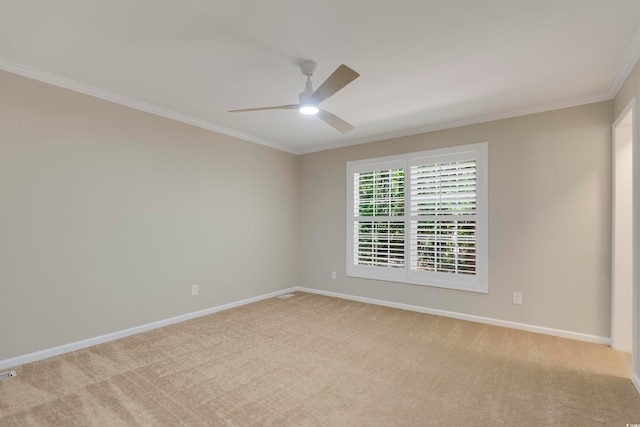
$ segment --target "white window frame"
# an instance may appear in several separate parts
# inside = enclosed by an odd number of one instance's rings
[[[488,142],[474,144],[368,159],[347,162],[347,225],[346,272],[347,276],[461,290],[483,293],[488,293]],[[396,268],[361,265],[354,262],[355,249],[354,210],[354,174],[371,171],[398,168],[404,168],[405,188],[411,188],[411,166],[426,163],[446,163],[449,158],[459,159],[463,158],[476,161],[476,257],[475,274],[459,274],[411,270],[410,264],[411,200],[410,191],[404,191],[404,215],[393,218],[404,222],[404,267]]]

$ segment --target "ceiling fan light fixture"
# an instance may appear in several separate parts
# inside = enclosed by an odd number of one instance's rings
[[[299,109],[300,113],[307,115],[313,115],[318,114],[319,110],[317,106],[312,104],[302,104]]]
[[[298,110],[301,114],[310,115],[317,115],[318,118],[338,131],[345,134],[355,128],[350,124],[326,110],[318,108],[319,104],[336,93],[354,80],[359,77],[359,74],[342,63],[314,92],[311,78],[316,68],[316,63],[312,61],[303,61],[300,65],[301,72],[307,77],[304,91],[299,94],[299,103],[267,107],[254,108],[237,110],[231,110],[228,112],[244,112],[264,110],[286,109],[287,110]]]

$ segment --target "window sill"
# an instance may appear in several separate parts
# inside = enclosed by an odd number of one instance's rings
[[[346,276],[349,277],[373,280],[407,284],[430,287],[464,291],[479,293],[488,294],[488,287],[481,284],[474,280],[467,283],[463,283],[450,281],[445,281],[426,278],[421,278],[407,277],[404,275],[383,275],[374,273],[360,272],[351,272],[347,271]]]

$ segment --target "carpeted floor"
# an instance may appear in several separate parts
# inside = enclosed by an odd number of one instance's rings
[[[433,426],[450,425],[487,426],[593,425],[616,426],[640,422],[640,396],[630,381],[630,355],[594,344],[298,292],[289,299],[270,299],[15,368],[18,376],[0,381],[0,426],[229,426]]]

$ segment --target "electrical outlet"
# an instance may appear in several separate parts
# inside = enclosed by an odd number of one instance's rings
[[[193,296],[198,295],[199,289],[199,285],[197,284],[193,284],[191,290],[191,292]]]
[[[332,280],[336,280],[337,276],[336,277],[336,273],[337,272],[333,271],[331,273],[331,278]]]
[[[512,301],[513,304],[520,305],[522,304],[522,293],[517,292],[513,292]]]

